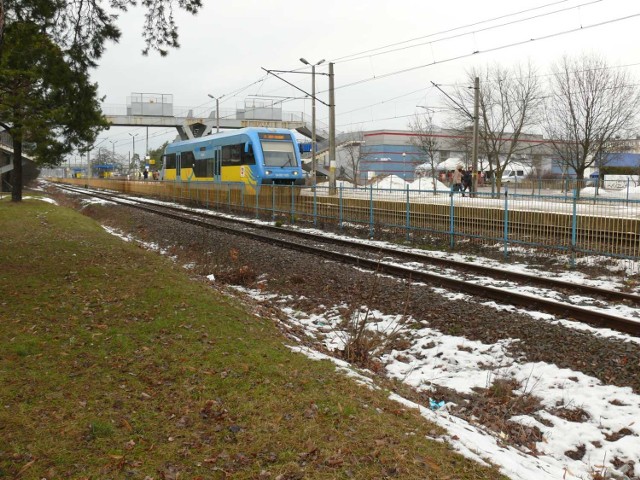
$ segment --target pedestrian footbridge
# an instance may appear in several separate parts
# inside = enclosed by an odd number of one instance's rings
[[[312,137],[312,127],[310,118],[302,112],[286,112],[272,101],[245,100],[244,106],[230,110],[201,110],[185,107],[174,107],[171,95],[157,94],[133,94],[128,100],[127,106],[116,111],[111,107],[105,106],[103,110],[108,121],[114,126],[176,128],[180,138],[184,140],[204,136],[219,130],[237,129],[247,127],[283,128],[297,131],[304,136]],[[328,138],[328,126],[316,121],[316,140],[322,141]]]

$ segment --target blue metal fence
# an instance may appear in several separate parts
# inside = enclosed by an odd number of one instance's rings
[[[640,259],[640,190],[630,185],[607,195],[599,195],[597,189],[550,189],[509,185],[499,191],[486,185],[473,195],[464,196],[447,188],[414,190],[409,187],[399,188],[375,186],[357,187],[340,186],[335,191],[324,185],[309,187],[266,185],[253,192],[238,184],[195,182],[120,182],[112,180],[90,179],[92,186],[114,189],[241,214],[263,220],[361,233],[371,239],[382,238],[417,244],[435,242],[454,250],[464,243],[474,243],[492,247],[499,246],[505,257],[517,249],[540,248],[567,256],[569,264],[575,264],[577,258],[585,256],[601,256],[628,260],[638,264]],[[86,184],[87,180],[64,179],[68,182]]]

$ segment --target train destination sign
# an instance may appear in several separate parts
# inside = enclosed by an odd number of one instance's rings
[[[259,137],[260,139],[269,140],[290,140],[291,138],[290,136],[285,134],[265,133],[259,133]]]

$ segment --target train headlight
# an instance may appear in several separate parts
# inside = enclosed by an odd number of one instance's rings
[[[300,173],[298,171],[294,171],[293,174],[295,176],[296,176]]]
[[[272,172],[270,170],[266,170],[265,173],[265,175],[271,175]]]

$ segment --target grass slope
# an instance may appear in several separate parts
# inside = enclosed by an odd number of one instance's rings
[[[424,438],[436,430],[416,413],[389,401],[383,391],[372,391],[339,374],[329,362],[315,362],[291,352],[273,322],[253,316],[203,283],[189,279],[187,272],[170,261],[105,233],[97,223],[71,210],[33,199],[15,204],[0,200],[0,478],[51,479],[57,478],[210,479],[296,479],[375,478],[496,479],[501,475],[456,455],[444,444]]]

